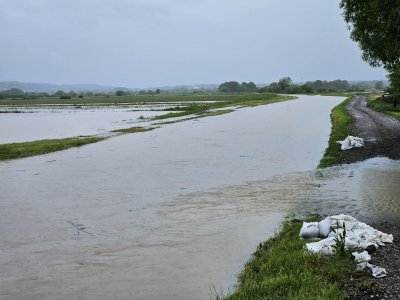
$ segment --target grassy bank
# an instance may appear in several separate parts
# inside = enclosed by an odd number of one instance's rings
[[[258,248],[239,276],[238,284],[234,293],[226,297],[225,300],[261,299],[345,299],[342,290],[342,286],[349,277],[350,272],[355,269],[355,263],[350,257],[350,255],[342,256],[337,255],[329,257],[308,253],[305,249],[305,245],[307,241],[299,239],[298,235],[303,222],[299,220],[285,222],[280,232],[266,242],[260,244]]]
[[[337,164],[339,162],[341,155],[341,151],[340,146],[337,142],[345,139],[349,135],[354,134],[351,130],[351,124],[353,123],[353,119],[350,114],[346,111],[345,107],[352,99],[352,97],[348,97],[348,98],[334,108],[331,113],[332,130],[330,135],[328,147],[325,151],[324,155],[320,162],[319,167],[324,168]]]
[[[74,147],[79,147],[87,144],[94,143],[98,142],[106,138],[100,137],[78,137],[76,138],[54,139],[34,141],[30,142],[15,143],[5,144],[0,144],[0,161],[23,158],[33,156],[44,154],[57,151],[63,150]]]
[[[380,112],[390,115],[396,118],[400,121],[400,102],[395,108],[393,104],[394,103],[391,103],[383,102],[381,98],[376,95],[369,95],[368,98],[368,107],[377,111]]]

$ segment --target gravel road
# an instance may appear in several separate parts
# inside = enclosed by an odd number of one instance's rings
[[[383,113],[377,112],[367,107],[367,99],[363,96],[355,96],[351,102],[347,105],[346,109],[354,118],[353,130],[356,135],[365,139],[365,148],[343,151],[340,163],[351,163],[364,160],[372,157],[383,156],[395,159],[400,159],[400,122],[396,119]]]
[[[396,119],[385,114],[377,112],[367,107],[367,99],[363,96],[355,96],[351,102],[347,105],[346,109],[354,118],[353,130],[356,135],[365,139],[365,148],[342,151],[342,163],[351,163],[364,160],[370,158],[380,156],[388,157],[392,159],[400,159],[400,122]],[[385,268],[388,272],[388,276],[381,279],[369,279],[367,286],[361,286],[354,282],[355,278],[352,278],[346,288],[348,298],[357,300],[366,299],[400,299],[400,228],[392,224],[383,223],[374,227],[384,232],[394,234],[394,244],[379,249],[372,256],[373,258],[372,263]]]

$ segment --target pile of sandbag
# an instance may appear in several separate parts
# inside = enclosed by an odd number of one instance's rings
[[[345,140],[341,141],[337,141],[337,143],[341,144],[341,150],[347,150],[355,148],[360,148],[365,146],[363,138],[351,136],[347,136]]]
[[[304,222],[300,232],[300,237],[305,239],[314,238],[321,238],[321,240],[306,244],[307,249],[312,252],[319,253],[327,255],[331,255],[335,253],[338,239],[344,238],[344,243],[345,249],[354,249],[369,250],[361,253],[355,252],[352,254],[359,263],[358,268],[370,268],[374,277],[382,277],[386,275],[386,271],[382,268],[367,263],[372,259],[367,252],[372,252],[380,246],[385,246],[385,243],[393,243],[393,235],[384,233],[350,216],[341,214],[328,217],[319,222]]]

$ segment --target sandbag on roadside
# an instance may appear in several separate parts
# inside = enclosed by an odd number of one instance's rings
[[[365,146],[363,138],[351,136],[347,136],[345,140],[341,141],[337,141],[337,143],[341,144],[341,150],[348,150],[350,149],[363,147]]]
[[[381,246],[385,246],[385,243],[393,243],[393,235],[384,233],[350,216],[341,214],[328,217],[320,222],[304,223],[299,235],[304,238],[308,235],[315,238],[317,234],[316,228],[318,228],[318,234],[325,238],[318,241],[306,244],[308,251],[325,255],[333,255],[336,251],[337,243],[339,239],[344,240],[344,245],[345,249],[364,249],[377,248]],[[372,258],[366,250],[360,253],[356,252],[351,253],[358,263],[358,269],[369,269],[375,278],[380,278],[385,277],[387,273],[385,269],[368,263]]]
[[[304,222],[303,226],[307,229],[309,228],[310,224],[319,224],[319,228],[324,230],[323,234],[319,232],[320,236],[324,236],[328,230],[327,229],[329,224],[329,231],[327,238],[315,243],[309,243],[305,245],[311,252],[330,252],[325,250],[328,248],[335,248],[335,240],[339,235],[343,235],[344,229],[346,230],[345,243],[345,249],[354,248],[359,248],[364,250],[371,246],[377,248],[380,246],[385,246],[385,243],[393,243],[393,235],[381,232],[366,224],[348,215],[341,214],[339,215],[330,216],[320,222],[314,222],[310,223]],[[300,231],[300,237],[307,238],[302,236]],[[311,237],[318,237],[314,235]],[[323,249],[325,251],[319,251]]]

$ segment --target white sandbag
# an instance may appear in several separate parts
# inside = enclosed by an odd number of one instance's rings
[[[318,222],[303,222],[303,225],[300,231],[299,237],[307,239],[310,238],[318,238],[320,233],[319,231]]]
[[[330,218],[326,218],[318,223],[318,225],[320,237],[325,238],[328,236],[331,230],[331,220]]]
[[[372,274],[373,277],[377,278],[381,278],[386,276],[387,274],[386,269],[375,265],[370,265],[371,270]]]
[[[360,253],[356,252],[353,252],[352,255],[353,256],[355,261],[360,263],[363,262],[369,262],[371,259],[371,257],[367,251],[364,251]]]
[[[364,141],[364,139],[362,138],[351,136],[347,136],[345,140],[341,141],[337,141],[337,143],[341,144],[341,150],[348,150],[350,149],[363,147],[365,146]]]
[[[371,271],[374,278],[381,278],[386,276],[387,274],[386,269],[366,262],[362,262],[357,265],[357,270],[363,270],[367,269]]]
[[[331,255],[335,253],[336,249],[336,244],[335,239],[336,238],[332,237],[331,238],[327,238],[316,242],[306,244],[306,248],[311,252],[315,253],[319,253],[327,255]]]
[[[387,234],[380,232],[379,231],[380,240],[384,243],[393,243],[393,235],[391,234]]]

